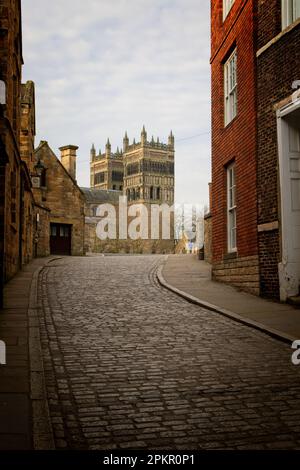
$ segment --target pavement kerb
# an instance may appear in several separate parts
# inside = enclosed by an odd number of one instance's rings
[[[29,332],[29,352],[30,374],[30,396],[32,408],[33,449],[37,450],[54,450],[55,448],[53,433],[48,405],[45,381],[41,342],[40,337],[39,315],[38,294],[38,280],[42,270],[52,262],[60,258],[57,257],[45,260],[44,265],[36,269],[33,275],[31,284],[28,310]]]
[[[272,328],[260,323],[244,317],[236,313],[212,304],[195,297],[167,283],[163,276],[163,270],[165,262],[158,267],[156,274],[158,281],[161,286],[183,298],[189,302],[214,312],[220,314],[237,322],[260,331],[266,334],[271,337],[281,341],[290,345],[298,338],[292,336],[278,330]]]

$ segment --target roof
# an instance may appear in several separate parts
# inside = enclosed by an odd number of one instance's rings
[[[72,178],[72,177],[61,162],[57,157],[53,151],[50,147],[47,141],[44,141],[42,140],[37,148],[34,150],[34,154],[35,156],[39,154],[39,153],[43,148],[43,147],[51,153],[51,154],[56,160],[60,166],[63,170],[68,176],[73,183],[76,188],[82,193],[81,188],[78,186],[77,181]]]
[[[90,188],[80,188],[85,197],[86,202],[91,204],[112,203],[118,203],[119,201],[119,197],[123,195],[123,191],[110,190],[106,190]]]

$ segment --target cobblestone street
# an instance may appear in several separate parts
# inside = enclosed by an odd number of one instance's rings
[[[259,332],[189,303],[158,285],[155,274],[157,266],[164,260],[164,256],[99,256],[86,258],[64,258],[53,262],[41,272],[39,292],[41,334],[50,413],[57,449],[143,449],[222,449],[281,449],[300,448],[300,368],[291,364],[292,351],[290,347]]]

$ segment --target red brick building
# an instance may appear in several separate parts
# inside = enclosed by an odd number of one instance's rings
[[[258,133],[257,144],[258,214],[258,223],[261,295],[278,298],[285,301],[299,294],[300,276],[300,94],[297,90],[300,86],[300,0],[258,0],[257,33],[257,101]]]
[[[259,294],[259,269],[257,231],[256,128],[255,43],[255,18],[257,2],[253,0],[213,0],[211,4],[212,24],[212,45],[211,56],[212,78],[212,204],[211,208],[212,220],[212,229],[213,275],[215,279],[233,284],[255,294]]]
[[[300,90],[300,0],[219,0],[212,2],[212,211],[212,234],[213,272],[215,279],[222,280],[257,294],[285,301],[299,294],[300,274]]]

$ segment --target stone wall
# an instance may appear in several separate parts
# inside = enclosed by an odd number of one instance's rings
[[[50,210],[49,219],[49,223],[59,223],[72,225],[71,254],[74,256],[80,256],[84,254],[84,196],[77,184],[71,177],[53,152],[50,148],[47,142],[43,141],[35,151],[35,156],[36,160],[40,160],[46,168],[46,186],[35,190],[35,196],[38,203]],[[37,250],[42,251],[40,247]]]
[[[21,161],[19,148],[21,79],[22,57],[21,12],[21,5],[19,0],[8,0],[0,5],[0,26],[1,30],[0,39],[0,79],[5,85],[6,92],[5,103],[0,104],[0,138],[1,142],[0,165],[1,182],[0,187],[0,211],[1,225],[0,259],[1,279],[8,280],[17,272],[21,265],[22,248],[21,243],[21,225],[22,215],[20,211],[21,205]]]
[[[259,261],[259,260],[258,261],[258,256],[252,256],[236,259],[227,259],[220,263],[213,263],[213,274],[212,276],[213,280],[219,281],[230,284],[245,291],[255,295],[259,295],[260,291]]]
[[[212,219],[211,214],[207,214],[204,218],[204,258],[206,262],[211,263],[212,263],[212,255],[213,257],[212,250]]]
[[[145,253],[149,254],[154,253],[174,253],[174,218],[171,214],[170,221],[170,240],[162,240],[162,224],[160,215],[160,232],[158,240],[151,239],[151,234],[150,230],[151,224],[151,205],[147,205],[148,209],[148,232],[149,240],[140,239],[136,240],[132,240],[128,237],[126,240],[120,239],[119,214],[119,198],[122,194],[121,192],[82,188],[85,198],[85,252],[106,253]],[[96,231],[97,225],[102,219],[95,215],[96,208],[103,204],[109,204],[114,207],[116,216],[116,239],[112,239],[102,240],[98,238]],[[127,223],[128,228],[135,217],[128,216]],[[132,205],[129,202],[127,209]]]

